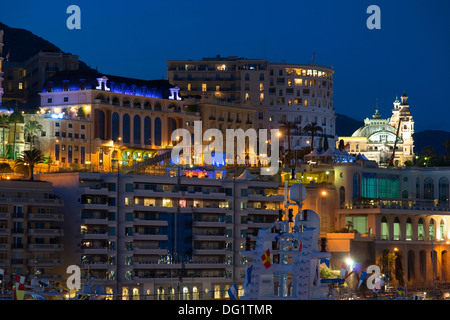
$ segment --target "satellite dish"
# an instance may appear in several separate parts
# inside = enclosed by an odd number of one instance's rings
[[[306,198],[306,189],[304,185],[299,183],[296,183],[289,188],[289,199],[297,203],[303,202]]]

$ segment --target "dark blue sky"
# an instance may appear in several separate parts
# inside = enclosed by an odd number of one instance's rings
[[[24,28],[53,43],[65,51],[76,54],[91,67],[110,74],[147,79],[166,78],[166,60],[185,59],[200,59],[207,56],[230,55],[252,58],[266,58],[271,62],[309,63],[315,51],[315,63],[333,67],[335,71],[334,82],[334,103],[336,112],[361,120],[374,114],[377,99],[380,112],[385,119],[390,116],[394,99],[405,91],[409,95],[410,108],[416,123],[416,131],[428,129],[450,130],[448,126],[450,103],[446,95],[450,87],[449,75],[450,71],[450,1],[444,0],[417,1],[413,0],[379,0],[249,1],[241,0],[213,1],[207,0],[173,1],[134,0],[124,1],[90,0],[41,0],[34,2],[27,0],[2,1],[0,8],[0,21],[11,27]],[[67,7],[74,4],[81,8],[81,30],[70,30],[66,28]],[[374,4],[381,8],[381,30],[370,30],[366,27],[367,7]]]

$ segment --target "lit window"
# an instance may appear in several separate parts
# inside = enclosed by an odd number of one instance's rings
[[[216,91],[220,91],[220,86],[218,85],[216,85]]]
[[[203,83],[202,86],[202,91],[207,91],[207,84]]]
[[[260,101],[263,102],[264,100],[264,93],[260,93]]]
[[[292,100],[289,99],[288,101],[288,105],[291,106],[292,104]]]
[[[297,78],[295,79],[294,80],[295,86],[301,86],[302,84],[302,79]]]
[[[187,88],[188,91],[191,91],[191,85],[192,84],[188,83]]]
[[[287,82],[288,86],[291,87],[292,85],[292,79],[288,79]]]
[[[264,83],[260,83],[260,87],[259,85],[260,88],[260,91],[264,91]]]
[[[245,93],[245,100],[249,100],[249,93]]]
[[[22,90],[23,88],[23,83],[21,82],[19,82],[18,87],[19,90]]]

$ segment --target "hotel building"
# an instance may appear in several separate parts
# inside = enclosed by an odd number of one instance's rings
[[[167,77],[169,81],[179,87],[181,96],[208,96],[219,101],[225,101],[252,107],[255,111],[253,120],[255,128],[280,128],[282,122],[292,122],[298,126],[292,136],[291,147],[298,147],[309,146],[311,136],[303,132],[304,125],[314,122],[323,128],[323,133],[329,140],[329,144],[333,150],[336,141],[335,130],[335,113],[333,105],[333,78],[334,70],[325,66],[276,63],[265,60],[234,57],[222,57],[218,56],[214,58],[204,58],[200,60],[173,60],[167,61]],[[318,146],[323,135],[319,135],[315,140],[314,146]],[[288,143],[284,141],[286,149]]]
[[[252,126],[253,109],[223,103],[216,105],[210,103],[208,99],[182,99],[179,93],[179,88],[164,80],[147,81],[101,74],[94,70],[77,70],[61,72],[48,79],[41,95],[41,105],[39,113],[27,116],[27,120],[37,120],[43,127],[40,134],[38,147],[45,153],[51,155],[59,167],[90,169],[104,171],[110,171],[117,167],[118,162],[124,167],[129,167],[152,158],[156,155],[167,153],[177,142],[177,137],[171,137],[174,129],[183,128],[194,134],[194,121],[202,121],[203,129],[202,133],[214,124],[212,117],[217,117],[218,121],[227,115],[222,130],[240,128],[247,129]]]
[[[58,281],[62,280],[62,256],[64,248],[62,241],[64,234],[63,226],[64,216],[63,209],[64,203],[52,191],[52,183],[41,181],[0,180],[0,269],[4,270],[3,284],[5,289],[13,285],[15,274],[24,275],[29,282],[37,273],[39,279],[46,278],[51,281]]]
[[[118,293],[124,299],[196,299],[225,298],[228,287],[235,282],[241,287],[244,280],[245,262],[239,253],[248,241],[254,246],[258,229],[269,226],[277,219],[283,196],[278,194],[278,182],[262,181],[256,178],[246,169],[243,173],[230,171],[176,168],[167,167],[162,171],[155,170],[152,175],[138,175],[80,172],[49,174],[42,174],[39,178],[52,182],[55,192],[67,203],[76,204],[68,207],[65,222],[65,263],[79,265],[82,269],[84,280],[88,271],[96,282],[103,283],[108,293]]]

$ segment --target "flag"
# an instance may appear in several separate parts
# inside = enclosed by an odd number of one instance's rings
[[[25,292],[24,288],[25,278],[25,277],[20,275],[16,275],[15,279],[14,296],[14,300],[23,300]]]
[[[4,274],[4,269],[0,269],[0,280],[3,280]]]
[[[365,271],[361,271],[360,279],[358,285],[358,289],[359,289],[365,278],[367,274]]]
[[[299,246],[299,250],[297,251],[302,251],[302,242],[300,242]]]
[[[330,264],[330,258],[323,258],[320,260],[320,264],[325,263],[328,268],[329,268]]]
[[[24,289],[25,277],[20,275],[16,275],[15,279],[16,284],[15,284],[17,289],[22,290]]]
[[[228,290],[228,294],[230,298],[230,300],[237,300],[238,295],[236,283],[234,283]]]
[[[6,57],[6,61],[9,61],[10,54],[10,50],[9,49]]]
[[[270,267],[271,265],[270,255],[270,251],[268,248],[267,250],[261,257],[263,262],[263,266],[264,265],[266,269]]]
[[[342,262],[340,271],[340,275],[346,278],[348,275],[348,267],[346,263],[344,262]]]
[[[397,292],[400,296],[405,295],[406,295],[406,293],[404,289],[399,287],[397,287],[396,290]]]
[[[246,288],[251,282],[251,276],[253,268],[253,265],[248,268],[247,269],[245,274],[244,283],[244,289],[246,289]]]
[[[381,285],[385,282],[378,277],[376,277],[375,282],[373,289],[373,292],[377,293],[381,288]]]
[[[316,271],[314,276],[313,285],[316,286],[317,286],[319,278],[320,271],[319,268],[319,264],[316,264]]]

